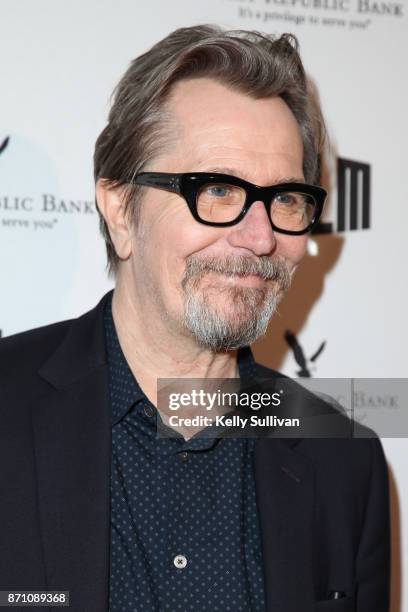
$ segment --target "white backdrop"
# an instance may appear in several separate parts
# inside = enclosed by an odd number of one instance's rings
[[[1,0],[0,196],[0,326],[3,336],[77,315],[94,306],[104,292],[112,286],[105,273],[105,254],[93,202],[92,156],[95,139],[105,124],[111,91],[131,60],[174,28],[203,22],[273,32],[291,31],[298,36],[307,71],[317,88],[330,133],[332,150],[327,157],[325,178],[332,190],[325,221],[332,223],[332,232],[312,238],[311,251],[319,256],[308,256],[265,339],[258,341],[254,350],[258,359],[293,376],[299,370],[283,337],[287,328],[295,333],[308,359],[324,341],[324,348],[315,362],[307,365],[315,377],[407,378],[405,313],[408,304],[403,262],[408,220],[408,189],[406,159],[408,90],[406,64],[408,49],[406,4],[363,0],[153,0],[96,0],[63,2],[52,0]],[[408,595],[401,594],[398,575],[408,548],[408,483],[405,438],[383,440],[392,475],[394,557],[393,612],[408,610]],[[371,190],[369,228],[336,232],[338,207],[336,157],[369,165]],[[350,200],[346,193],[344,204],[349,210]]]

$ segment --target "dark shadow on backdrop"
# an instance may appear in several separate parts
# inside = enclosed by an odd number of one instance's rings
[[[317,257],[306,256],[295,276],[290,290],[279,306],[279,311],[273,317],[269,326],[267,334],[253,345],[254,353],[256,360],[272,368],[279,370],[289,349],[284,337],[285,331],[289,329],[298,335],[301,331],[311,311],[323,292],[325,277],[335,265],[340,255],[343,245],[343,239],[335,234],[314,237],[319,249],[319,253]],[[319,336],[317,328],[316,333],[316,345],[309,348],[311,353],[315,350],[320,342],[326,339]]]

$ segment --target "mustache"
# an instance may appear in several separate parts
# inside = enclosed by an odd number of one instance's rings
[[[287,290],[290,286],[292,274],[287,261],[283,259],[272,259],[267,256],[261,256],[255,260],[251,257],[239,256],[226,256],[223,258],[216,258],[214,257],[204,258],[192,255],[186,259],[186,268],[182,283],[183,290],[190,279],[200,279],[205,273],[212,272],[221,273],[231,277],[235,275],[243,277],[250,275],[256,275],[265,280],[272,280],[278,282],[283,290]]]

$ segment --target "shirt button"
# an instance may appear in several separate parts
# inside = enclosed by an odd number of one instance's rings
[[[154,410],[152,406],[148,405],[147,404],[144,408],[144,412],[146,416],[150,418],[153,417],[154,413]]]
[[[184,569],[186,567],[187,563],[187,558],[183,555],[177,555],[174,559],[174,561],[173,561],[176,568],[180,569]]]
[[[185,451],[184,451],[179,454],[180,459],[182,462],[186,462],[188,459],[188,453]]]

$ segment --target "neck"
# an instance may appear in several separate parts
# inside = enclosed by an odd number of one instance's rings
[[[237,362],[237,350],[217,353],[197,345],[193,337],[184,330],[178,330],[176,325],[171,326],[169,318],[158,311],[158,305],[154,303],[145,303],[142,296],[131,284],[122,282],[119,278],[114,291],[112,305],[112,314],[120,345],[130,368],[144,393],[153,404],[157,407],[157,378],[240,378]]]

